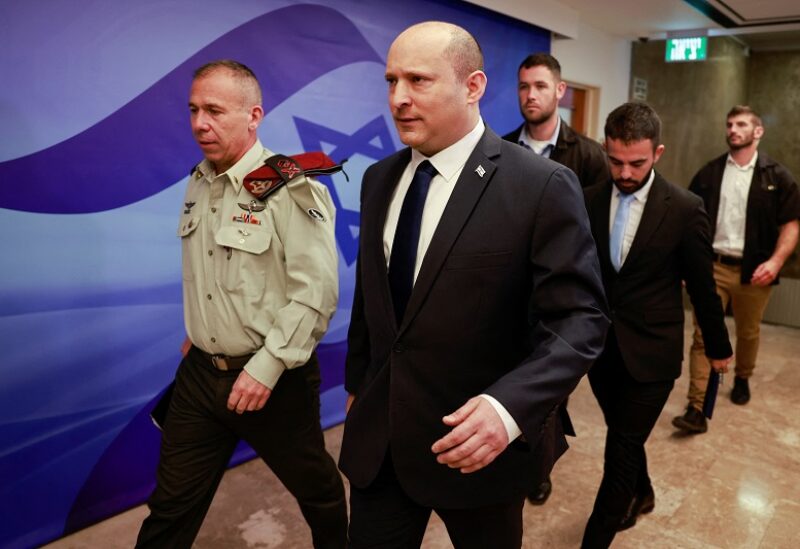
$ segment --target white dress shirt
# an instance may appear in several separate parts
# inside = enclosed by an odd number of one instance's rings
[[[412,148],[412,157],[401,177],[391,199],[386,219],[383,238],[385,259],[388,267],[391,256],[391,251],[397,224],[404,199],[417,168],[425,160],[429,160],[438,174],[432,179],[426,199],[421,221],[420,234],[414,272],[415,282],[429,245],[458,179],[469,157],[485,131],[485,124],[480,118],[474,129],[457,142],[429,158]],[[510,442],[520,436],[521,430],[518,425],[502,404],[489,395],[481,394],[494,408],[503,421]]]
[[[713,247],[714,251],[719,254],[741,258],[743,254],[745,234],[746,210],[749,191],[758,155],[757,151],[750,162],[744,166],[740,166],[728,155],[721,182],[720,197]]]
[[[655,172],[652,169],[647,181],[643,187],[633,193],[633,199],[629,207],[628,218],[624,233],[622,245],[620,266],[624,264],[639,226],[654,177]],[[621,192],[615,185],[612,189],[609,216],[609,236],[611,233],[616,213],[619,205]]]
[[[483,122],[480,118],[474,129],[457,142],[429,158],[412,149],[412,156],[396,187],[390,203],[384,228],[384,249],[385,257],[388,267],[396,228],[404,199],[417,168],[425,160],[429,160],[438,173],[431,181],[422,216],[414,273],[415,282],[427,249],[444,210],[465,164],[486,129]]]

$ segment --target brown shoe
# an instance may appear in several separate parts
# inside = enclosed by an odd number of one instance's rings
[[[697,434],[704,433],[708,430],[707,421],[702,412],[690,405],[689,405],[684,415],[673,418],[672,424],[677,428],[692,434]]]

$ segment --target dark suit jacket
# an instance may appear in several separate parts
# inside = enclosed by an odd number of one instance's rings
[[[758,266],[765,261],[774,253],[781,225],[800,218],[800,193],[796,182],[788,170],[762,152],[759,152],[748,195],[746,211],[745,240],[741,273],[741,284],[749,284],[753,273]],[[692,179],[689,190],[701,197],[711,220],[711,241],[713,242],[719,208],[721,184],[728,154],[726,153],[705,165]],[[777,276],[772,284],[778,284]]]
[[[602,147],[594,141],[576,132],[562,119],[558,138],[555,146],[549,158],[571,169],[577,176],[582,186],[586,187],[601,183],[607,182],[610,178],[606,155]],[[518,138],[523,127],[522,125],[514,131],[505,135],[503,139],[518,144]]]
[[[365,488],[373,481],[389,449],[396,474],[406,492],[417,502],[430,507],[467,508],[506,502],[527,492],[547,474],[566,447],[558,406],[571,392],[601,350],[607,323],[598,262],[576,178],[569,170],[502,140],[488,128],[466,163],[427,250],[401,326],[394,319],[383,247],[383,228],[392,193],[411,156],[407,148],[371,166],[363,176],[360,245],[346,365],[346,390],[356,396],[345,425],[339,466],[355,486]],[[490,466],[468,476],[436,462],[430,446],[449,431],[441,419],[481,392],[491,395],[506,407],[523,432]]]
[[[635,238],[626,259],[618,274],[611,264],[609,246],[609,212],[613,183],[609,182],[585,189],[586,205],[598,251],[612,324],[626,368],[637,381],[646,382],[671,380],[680,376],[683,351],[684,314],[682,303],[682,279],[685,283],[702,331],[707,355],[712,358],[726,358],[732,354],[720,299],[715,290],[708,218],[698,197],[686,190],[669,183],[656,173]]]

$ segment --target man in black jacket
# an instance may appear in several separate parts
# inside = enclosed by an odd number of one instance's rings
[[[603,477],[583,539],[582,548],[608,548],[617,531],[633,526],[639,514],[653,511],[655,497],[647,469],[645,444],[680,373],[683,354],[684,313],[682,303],[682,280],[695,308],[712,366],[724,372],[732,355],[721,304],[712,275],[712,253],[709,236],[709,220],[698,197],[664,179],[653,168],[665,148],[660,142],[660,121],[654,110],[644,103],[627,103],[611,112],[605,125],[606,147],[613,180],[585,189],[586,205],[596,246],[612,322],[604,351],[589,371],[589,380],[608,426]]]
[[[709,162],[693,178],[689,189],[701,197],[712,223],[712,238],[714,254],[714,279],[724,307],[730,303],[736,326],[735,378],[731,399],[735,404],[745,405],[750,399],[749,379],[754,371],[759,344],[760,325],[773,285],[778,283],[778,275],[784,263],[797,246],[800,211],[800,196],[797,183],[787,169],[756,149],[765,131],[760,118],[749,106],[734,106],[728,114],[726,136],[729,152]],[[703,338],[696,325],[690,357],[691,378],[688,396],[689,402],[686,413],[673,419],[673,426],[691,433],[701,433],[707,431],[707,422],[701,411],[710,370],[705,357]]]
[[[558,114],[558,103],[565,93],[567,85],[561,78],[561,67],[557,59],[548,53],[536,53],[528,56],[520,65],[518,71],[518,96],[521,113],[525,121],[519,128],[504,136],[505,140],[516,143],[540,155],[566,166],[576,174],[582,187],[586,187],[608,181],[610,177],[604,151],[598,143],[574,131]],[[552,490],[552,481],[549,477],[528,494],[528,500],[535,505],[543,505],[547,500]],[[568,435],[575,436],[572,424],[566,426]]]
[[[582,186],[586,187],[609,180],[609,174],[604,152],[598,143],[574,131],[558,114],[558,102],[565,94],[567,85],[561,78],[561,67],[557,59],[546,53],[537,53],[528,56],[520,65],[518,72],[518,96],[521,113],[525,121],[520,127],[504,136],[506,140],[517,143],[569,168],[577,175]]]

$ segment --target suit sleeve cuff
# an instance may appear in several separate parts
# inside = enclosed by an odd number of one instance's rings
[[[493,397],[487,394],[481,394],[478,396],[489,402],[498,414],[500,417],[505,427],[508,437],[509,444],[522,434],[521,430],[516,422],[503,405]]]

